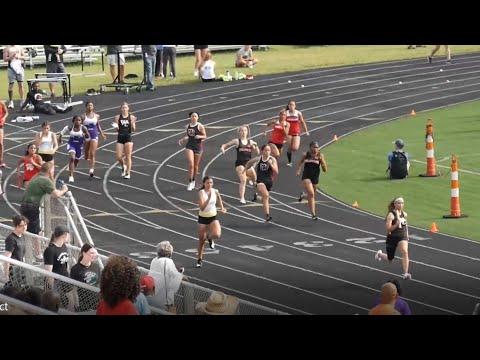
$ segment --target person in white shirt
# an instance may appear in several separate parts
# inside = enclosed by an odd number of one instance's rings
[[[258,59],[256,59],[253,55],[253,51],[251,47],[251,45],[244,45],[243,47],[239,49],[236,55],[236,59],[235,64],[236,67],[247,67],[251,68],[258,63]]]
[[[200,65],[200,77],[203,82],[207,82],[216,81],[215,68],[216,62],[212,59],[212,55],[210,51],[208,51]]]
[[[18,85],[19,94],[21,99],[21,105],[24,100],[24,93],[23,84],[25,75],[23,66],[25,53],[23,48],[19,45],[8,45],[3,52],[3,60],[8,63],[8,67],[7,71],[8,77],[8,93],[9,99],[8,106],[9,110],[14,108],[13,97],[13,90],[14,82],[16,81]]]

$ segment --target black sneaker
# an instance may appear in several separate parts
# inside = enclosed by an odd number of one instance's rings
[[[318,219],[317,215],[313,214],[312,215],[312,220],[317,221],[315,220],[319,220]]]
[[[431,64],[433,59],[432,58],[431,56],[427,56],[428,62],[429,63]]]
[[[272,221],[272,218],[269,214],[266,218],[265,222],[267,223]]]
[[[299,198],[298,197],[298,202],[302,202],[302,201],[304,197],[304,193],[302,192],[301,191]]]
[[[198,259],[196,265],[197,269],[198,268],[202,267],[202,259]]]
[[[208,244],[209,242],[209,246],[211,249],[215,249],[215,244],[213,240],[209,238],[207,238]]]

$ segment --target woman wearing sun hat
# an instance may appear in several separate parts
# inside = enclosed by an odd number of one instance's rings
[[[402,255],[402,264],[403,272],[402,277],[407,280],[412,278],[410,273],[408,272],[409,268],[409,264],[408,243],[409,237],[407,223],[407,214],[404,210],[404,199],[401,197],[397,197],[391,201],[388,207],[388,213],[386,217],[386,223],[385,223],[387,232],[386,245],[386,254],[379,250],[375,253],[375,259],[379,261],[386,260],[392,262],[395,257],[395,253],[398,246]]]
[[[196,305],[195,309],[197,315],[238,315],[238,310],[239,302],[237,298],[232,296],[227,295],[221,292],[212,292],[212,293],[206,302],[200,302]]]

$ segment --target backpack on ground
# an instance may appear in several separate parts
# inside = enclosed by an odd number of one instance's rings
[[[392,158],[390,162],[390,179],[401,179],[405,178],[408,174],[407,165],[408,162],[407,157],[404,152],[397,151],[393,151],[392,154]]]

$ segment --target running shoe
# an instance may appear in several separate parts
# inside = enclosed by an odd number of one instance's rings
[[[286,164],[288,167],[292,167],[292,163],[290,162]]]
[[[402,274],[402,276],[404,280],[408,280],[412,279],[412,277],[410,273],[406,273]]]
[[[201,268],[202,266],[202,259],[198,259],[196,265],[197,268]]]
[[[130,174],[128,174],[130,173],[126,174],[122,177],[125,179],[130,179]]]
[[[248,180],[248,184],[251,186],[255,185],[254,184],[254,182],[252,180]]]
[[[382,259],[380,255],[382,254],[382,250],[378,250],[375,254],[375,260],[380,261],[382,261]]]
[[[243,198],[241,199],[240,200],[241,205],[242,204],[246,204],[246,200]]]
[[[272,221],[272,217],[269,215],[268,214],[265,220],[266,224],[267,223]]]
[[[209,242],[209,246],[211,249],[215,249],[215,244],[213,240],[209,238],[207,238],[208,244]]]
[[[301,192],[299,198],[298,197],[298,202],[301,202],[303,199],[305,195],[304,192]]]
[[[192,191],[195,187],[195,181],[191,181],[191,183],[190,181],[187,187],[187,191]]]
[[[312,214],[312,220],[316,221],[317,219],[318,221],[318,216],[316,214]]]
[[[14,109],[14,104],[12,100],[10,100],[7,107],[9,109]]]
[[[74,181],[74,177],[73,176],[69,176],[69,181],[68,179],[69,183],[73,183]]]
[[[193,76],[198,78],[199,76],[199,71],[197,70],[195,70],[193,74]]]
[[[431,56],[427,56],[428,63],[430,63],[431,65],[433,58]]]
[[[94,169],[90,169],[89,172],[90,179],[91,178],[95,177],[94,176]]]

